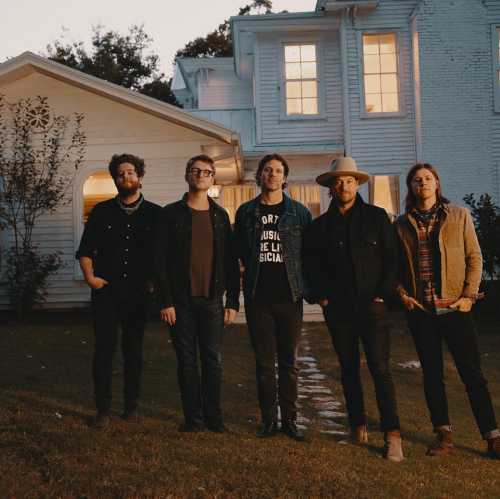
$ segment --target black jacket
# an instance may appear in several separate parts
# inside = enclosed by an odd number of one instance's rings
[[[160,215],[156,231],[154,265],[160,303],[162,309],[180,303],[186,303],[189,298],[191,289],[190,279],[192,214],[184,195],[182,200],[175,202],[164,207]],[[226,211],[209,198],[210,214],[213,230],[213,267],[210,298],[222,297],[226,291],[226,308],[239,309],[240,276],[238,260],[232,231],[228,215]],[[200,245],[207,244],[203,241],[198,241]]]
[[[140,288],[144,286],[145,281],[152,279],[153,269],[152,263],[154,230],[161,207],[144,199],[139,208],[132,215],[127,215],[117,203],[116,198],[97,203],[89,215],[76,256],[77,260],[83,256],[92,258],[95,276],[103,278],[114,285],[130,283]]]
[[[350,251],[353,285],[356,300],[361,304],[368,304],[376,297],[391,298],[397,271],[397,241],[394,228],[389,221],[387,214],[383,209],[363,202],[362,198],[358,195],[350,217],[348,232],[348,242]],[[336,299],[342,297],[347,285],[335,278],[333,270],[334,266],[335,244],[339,244],[332,235],[334,231],[332,225],[335,221],[334,210],[338,209],[332,200],[328,211],[313,221],[306,234],[304,243],[305,251],[304,258],[306,274],[311,290],[310,298],[314,301],[324,298]]]

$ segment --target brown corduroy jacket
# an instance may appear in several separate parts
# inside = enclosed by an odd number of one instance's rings
[[[441,298],[456,300],[461,297],[477,298],[482,272],[482,258],[481,251],[470,212],[465,208],[450,204],[443,204],[446,216],[441,225],[438,238],[440,257],[441,288],[440,293]],[[395,223],[400,242],[401,249],[400,254],[399,279],[396,291],[397,295],[407,294],[420,301],[422,300],[421,288],[419,281],[417,224],[412,216],[407,213],[398,218]]]

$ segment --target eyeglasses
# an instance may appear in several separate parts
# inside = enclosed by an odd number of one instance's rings
[[[191,168],[189,172],[192,176],[210,177],[214,175],[215,173],[212,169],[207,169]]]

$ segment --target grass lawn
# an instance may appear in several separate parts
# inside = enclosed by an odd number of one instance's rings
[[[300,497],[413,498],[500,497],[500,462],[485,458],[484,445],[473,422],[465,392],[449,357],[445,360],[450,410],[455,430],[456,454],[446,459],[425,457],[425,447],[433,438],[423,396],[420,370],[402,368],[397,365],[416,358],[409,336],[397,315],[387,325],[393,327],[393,372],[398,393],[406,459],[399,465],[381,459],[382,438],[377,429],[377,415],[372,384],[364,365],[365,394],[370,425],[370,444],[362,448],[342,443],[340,435],[326,434],[312,395],[302,392],[301,415],[308,420],[309,443],[296,443],[282,436],[262,441],[254,436],[258,415],[254,377],[254,361],[245,326],[235,326],[226,332],[223,345],[224,367],[223,407],[229,434],[180,434],[176,429],[181,420],[174,354],[164,327],[157,323],[149,324],[145,341],[145,369],[141,410],[143,421],[138,425],[125,424],[118,416],[121,411],[121,367],[118,355],[116,361],[114,409],[116,415],[110,428],[100,431],[88,428],[88,421],[94,415],[90,369],[93,338],[89,317],[84,314],[42,315],[22,325],[7,321],[0,325],[0,471],[0,498],[49,497],[76,498],[139,497],[214,497],[221,498]],[[309,349],[300,355],[315,357],[320,372],[327,376],[320,385],[331,390],[333,399],[342,402],[338,412],[344,411],[339,381],[339,370],[325,326],[321,323],[304,325]],[[496,411],[500,418],[500,337],[497,320],[482,320],[480,328],[484,370],[493,396]],[[337,417],[336,422],[345,425],[345,418]]]

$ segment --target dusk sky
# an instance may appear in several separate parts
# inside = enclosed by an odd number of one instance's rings
[[[171,74],[171,66],[175,52],[197,36],[202,36],[213,30],[228,17],[235,15],[240,7],[248,4],[252,0],[193,0],[189,1],[131,0],[88,0],[84,1],[66,0],[18,0],[14,1],[0,0],[2,7],[0,22],[0,63],[27,50],[38,54],[45,53],[47,44],[64,36],[65,41],[90,40],[91,26],[100,24],[107,28],[126,33],[130,25],[137,24],[144,24],[145,30],[154,40],[152,50],[160,56],[162,69],[167,75]],[[273,12],[285,10],[292,12],[303,11],[313,11],[317,0],[273,0]]]

